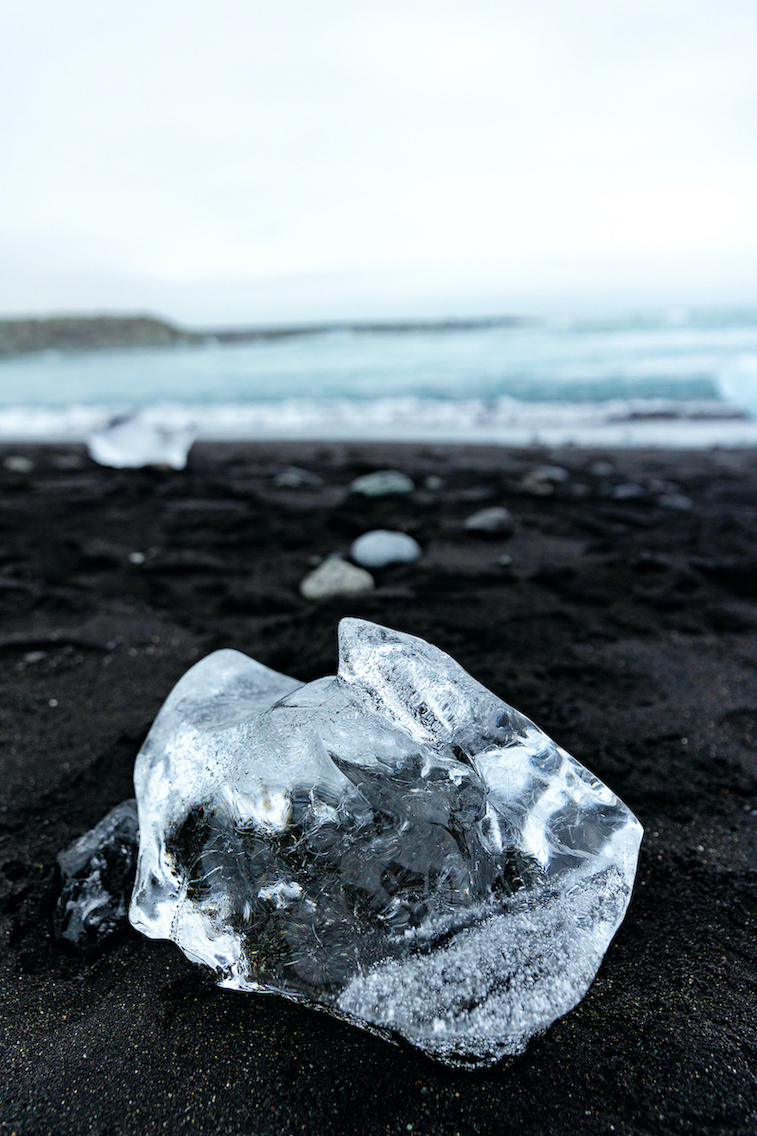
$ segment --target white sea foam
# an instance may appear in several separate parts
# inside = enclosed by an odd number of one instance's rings
[[[274,402],[195,404],[168,401],[143,408],[144,423],[165,430],[187,430],[196,425],[199,440],[337,440],[453,442],[523,445],[536,441],[551,445],[574,443],[579,445],[708,447],[713,446],[749,446],[757,443],[757,422],[743,416],[734,405],[717,401],[684,401],[653,399],[613,400],[592,403],[524,402],[509,398],[456,400],[393,397],[372,399],[290,399]],[[55,407],[20,406],[0,408],[0,441],[82,441],[112,418],[132,409],[125,405],[78,405]]]

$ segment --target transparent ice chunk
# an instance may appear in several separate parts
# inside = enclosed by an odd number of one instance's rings
[[[100,465],[116,468],[139,468],[151,465],[183,469],[186,465],[188,453],[196,435],[196,428],[188,426],[171,426],[154,421],[145,411],[114,418],[101,428],[92,432],[87,440],[90,456]]]
[[[138,824],[136,800],[130,799],[115,807],[91,830],[58,855],[61,877],[61,889],[53,920],[56,941],[79,954],[88,955],[101,947],[110,939],[128,929],[127,911],[133,883],[137,856]]]
[[[196,664],[176,686],[160,712],[135,765],[141,849],[129,918],[139,932],[175,941],[188,957],[213,969],[222,987],[284,994],[391,1036],[400,1034],[429,1054],[451,1064],[472,1065],[522,1051],[529,1038],[576,1005],[588,988],[627,908],[643,829],[631,812],[608,788],[525,718],[468,675],[452,658],[420,639],[356,619],[339,623],[339,673],[304,685],[230,650],[218,651]]]

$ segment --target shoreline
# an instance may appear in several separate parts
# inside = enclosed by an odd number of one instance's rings
[[[0,1033],[0,1130],[20,1136],[138,1133],[320,1134],[554,1134],[749,1133],[757,1126],[757,1031],[752,1006],[757,967],[757,453],[753,450],[638,450],[346,442],[201,443],[193,446],[186,471],[106,469],[89,460],[83,445],[0,444],[0,772],[4,789],[0,803]],[[180,675],[211,649],[233,647],[303,681],[334,672],[336,623],[351,614],[421,636],[449,653],[486,686],[523,712],[617,792],[646,827],[635,891],[625,919],[586,998],[515,1060],[478,1073],[458,1072],[284,999],[220,991],[172,946],[129,935],[86,963],[64,954],[50,940],[50,919],[58,885],[55,855],[132,792],[133,759],[157,710]],[[298,584],[317,558],[348,551],[357,534],[376,527],[409,532],[423,547],[422,560],[377,571],[374,591],[315,603],[302,598]],[[407,472],[417,487],[406,497],[360,498],[348,491],[353,478],[382,467]],[[467,516],[490,505],[504,505],[517,520],[512,537],[474,535],[463,528]],[[321,480],[288,485],[279,476],[293,465]],[[7,469],[9,456],[26,457],[34,467]]]
[[[379,468],[396,463],[398,468],[417,464],[419,469],[432,468],[439,462],[468,474],[477,470],[503,473],[540,462],[558,464],[563,462],[577,470],[599,458],[617,458],[617,471],[621,475],[645,468],[677,467],[680,462],[691,462],[703,473],[716,473],[722,466],[732,469],[757,465],[757,450],[751,445],[730,446],[580,445],[571,442],[553,445],[539,441],[521,445],[508,445],[500,442],[331,438],[271,438],[251,439],[196,439],[189,452],[187,469],[171,472],[180,478],[196,465],[202,470],[216,462],[221,468],[239,461],[248,463],[255,476],[266,480],[274,467],[302,461],[348,470],[341,479],[348,476],[350,466]],[[18,453],[55,468],[96,470],[111,476],[167,473],[150,468],[115,469],[99,465],[89,457],[85,440],[26,441],[0,438],[0,465],[7,455]],[[56,456],[64,460],[57,468]]]
[[[506,450],[541,448],[574,450],[614,449],[630,452],[647,449],[674,454],[680,451],[748,450],[757,446],[757,421],[729,403],[695,404],[673,407],[663,401],[649,404],[621,403],[565,406],[544,404],[501,405],[495,408],[478,399],[462,403],[408,399],[386,399],[367,406],[336,400],[319,404],[305,400],[289,400],[279,403],[195,405],[165,404],[142,408],[138,414],[146,429],[194,434],[198,445],[343,446],[473,447]],[[64,409],[42,407],[0,408],[0,446],[79,446],[115,416],[134,414],[134,405],[114,406],[74,406]]]

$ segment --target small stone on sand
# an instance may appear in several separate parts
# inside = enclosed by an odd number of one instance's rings
[[[629,500],[642,498],[646,496],[646,492],[642,486],[635,483],[629,483],[616,484],[611,491],[611,496],[616,499],[621,500]]]
[[[520,483],[520,489],[535,496],[545,496],[553,494],[555,485],[569,480],[569,474],[567,470],[558,466],[545,465],[536,467],[526,473]]]
[[[506,508],[494,506],[480,510],[466,518],[463,526],[466,530],[483,534],[500,536],[512,534],[515,526],[512,515]]]
[[[671,509],[684,510],[690,510],[694,504],[692,498],[680,493],[668,493],[658,497],[658,504],[663,507]]]
[[[276,488],[315,488],[323,485],[323,479],[318,475],[310,471],[293,466],[289,466],[274,474],[273,483]]]
[[[356,594],[374,589],[374,580],[368,572],[345,561],[337,556],[327,558],[314,570],[304,577],[300,584],[300,591],[304,598],[315,601],[341,595]]]
[[[3,461],[4,468],[10,472],[23,474],[31,472],[34,468],[34,462],[30,459],[22,455],[8,455]]]
[[[405,495],[413,491],[415,483],[405,474],[395,470],[381,470],[360,477],[353,481],[350,487],[351,492],[370,497],[374,497],[394,495]]]
[[[391,564],[416,561],[423,552],[413,537],[405,533],[385,530],[374,530],[360,536],[352,545],[350,554],[357,563],[367,568],[381,568]]]

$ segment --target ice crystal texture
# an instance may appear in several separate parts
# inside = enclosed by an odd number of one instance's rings
[[[478,683],[447,655],[422,640],[357,619],[344,619],[339,626],[339,674],[303,685],[232,650],[217,651],[198,663],[178,683],[159,714],[135,765],[141,849],[129,918],[144,935],[174,940],[190,959],[213,968],[224,988],[277,993],[321,1007],[384,1035],[399,1034],[440,1061],[472,1065],[522,1051],[529,1038],[576,1005],[588,988],[628,906],[642,831],[637,819],[609,789],[524,717]]]

